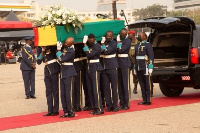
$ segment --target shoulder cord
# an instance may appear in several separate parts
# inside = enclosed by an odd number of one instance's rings
[[[31,59],[33,63],[33,56],[27,52],[28,51],[24,48],[25,53],[28,55],[28,59]]]

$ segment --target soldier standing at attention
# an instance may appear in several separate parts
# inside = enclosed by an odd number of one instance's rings
[[[37,60],[37,64],[39,64],[39,66],[42,62],[43,61],[45,65],[44,70],[44,80],[46,88],[46,94],[48,109],[48,113],[43,115],[44,116],[54,116],[59,115],[59,89],[58,85],[59,77],[58,78],[60,67],[57,61],[56,52],[56,47],[50,46],[52,47],[46,46],[48,47],[42,47],[42,51]]]
[[[106,33],[106,37],[102,37],[102,42],[101,40],[102,45],[101,47],[102,51],[102,55],[103,61],[102,62],[104,70],[101,72],[103,89],[104,89],[105,98],[107,107],[107,112],[113,111],[116,112],[118,111],[118,101],[117,84],[117,73],[118,63],[116,55],[117,51],[117,42],[113,40],[113,32],[111,31],[107,31]],[[110,86],[111,83],[111,88]],[[112,89],[112,94],[111,92]]]
[[[82,105],[82,72],[83,66],[81,60],[81,52],[79,47],[78,46],[80,45],[76,45],[75,48],[75,54],[74,65],[77,75],[76,77],[75,75],[74,90],[74,112],[79,112],[83,109],[81,109]]]
[[[31,47],[33,43],[32,38],[33,37],[27,37],[23,39],[26,41],[25,47],[22,48],[22,58],[21,62],[20,69],[22,72],[23,82],[24,80],[25,92],[26,98],[24,99],[28,99],[31,98],[36,99],[35,94],[35,75],[36,63],[36,59]]]
[[[151,84],[150,77],[153,71],[153,65],[154,55],[152,46],[150,43],[146,42],[147,38],[147,36],[145,32],[140,32],[138,35],[138,41],[141,41],[135,47],[135,60],[134,73],[137,74],[139,83],[141,88],[143,101],[138,103],[138,105],[151,105]]]
[[[135,31],[131,30],[133,31],[129,31],[128,34],[128,38],[131,39],[131,47],[129,52],[129,56],[131,60],[131,68],[133,76],[133,80],[134,86],[133,93],[136,94],[137,94],[137,90],[138,80],[137,75],[134,74],[134,72],[133,67],[135,62],[134,58],[135,54],[135,48],[134,50],[136,43],[137,45],[138,41],[135,37]]]
[[[60,118],[64,118],[66,117],[70,118],[75,116],[75,114],[73,110],[74,90],[74,76],[76,76],[76,72],[73,64],[75,56],[75,51],[73,46],[74,40],[72,37],[70,37],[66,39],[63,51],[61,53],[61,43],[57,43],[57,48],[58,52],[56,54],[58,58],[58,62],[61,66],[61,78],[60,82],[61,94],[61,101],[64,113],[64,115],[62,116],[60,116]]]
[[[128,33],[127,29],[124,28],[120,31],[120,35],[117,36],[117,40],[118,44],[117,43],[118,53],[118,62],[119,66],[118,71],[118,86],[119,93],[120,105],[119,109],[121,110],[125,110],[129,109],[129,100],[130,82],[130,70],[131,64],[129,56],[129,52],[131,45],[131,41],[128,37],[127,39],[127,33]]]
[[[82,65],[83,68],[81,74],[82,82],[84,94],[84,98],[85,106],[81,109],[84,111],[86,111],[93,110],[93,106],[91,104],[89,96],[88,88],[86,78],[86,72],[87,74],[86,70],[88,69],[87,66],[87,58],[85,52],[82,50],[84,49],[80,49],[81,56],[80,57],[80,58]],[[85,46],[81,47],[83,48]]]
[[[104,113],[102,103],[100,87],[100,71],[104,69],[102,67],[99,60],[100,59],[101,49],[101,45],[96,42],[94,34],[89,34],[88,36],[84,36],[83,40],[84,46],[84,50],[88,59],[87,67],[86,68],[86,76],[88,91],[89,96],[91,103],[91,104],[94,108],[94,111],[90,112],[91,114],[95,115],[99,115]],[[87,42],[88,44],[88,45],[86,44]]]

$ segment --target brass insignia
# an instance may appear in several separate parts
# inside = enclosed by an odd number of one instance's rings
[[[46,53],[47,55],[51,53],[50,49],[46,50]]]
[[[64,55],[68,52],[67,51],[65,48],[63,51],[63,55]]]
[[[141,46],[141,50],[142,52],[145,46]]]
[[[92,49],[89,49],[89,53],[92,52]]]

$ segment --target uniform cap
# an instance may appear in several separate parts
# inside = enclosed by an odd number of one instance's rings
[[[131,30],[127,33],[130,34],[135,34],[135,31]]]
[[[30,36],[27,37],[25,37],[24,40],[32,40],[34,38]]]

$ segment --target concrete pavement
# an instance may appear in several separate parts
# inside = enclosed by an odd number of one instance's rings
[[[200,109],[200,104],[198,103],[185,105],[160,108],[142,111],[138,111],[126,113],[122,113],[113,115],[90,118],[76,120],[42,125],[22,128],[7,130],[1,132],[10,133],[59,133],[63,132],[72,133],[145,133],[143,132],[152,133],[180,133],[178,132],[187,133],[189,132],[194,133],[200,133],[200,123],[199,119]],[[5,117],[36,113],[41,112],[46,112],[47,110],[44,81],[43,80],[43,65],[37,66],[36,75],[36,95],[37,99],[30,99],[26,100],[25,98],[23,82],[21,72],[19,68],[20,64],[14,64],[0,65],[0,105],[1,109],[0,114],[0,118]],[[159,97],[163,96],[160,91],[158,84],[155,84],[155,90],[154,97]],[[138,94],[131,94],[131,99],[136,100],[141,99],[140,89],[138,86]],[[196,93],[200,91],[200,90],[195,90],[191,88],[185,88],[184,94],[191,93]],[[62,109],[61,104],[59,109]]]

